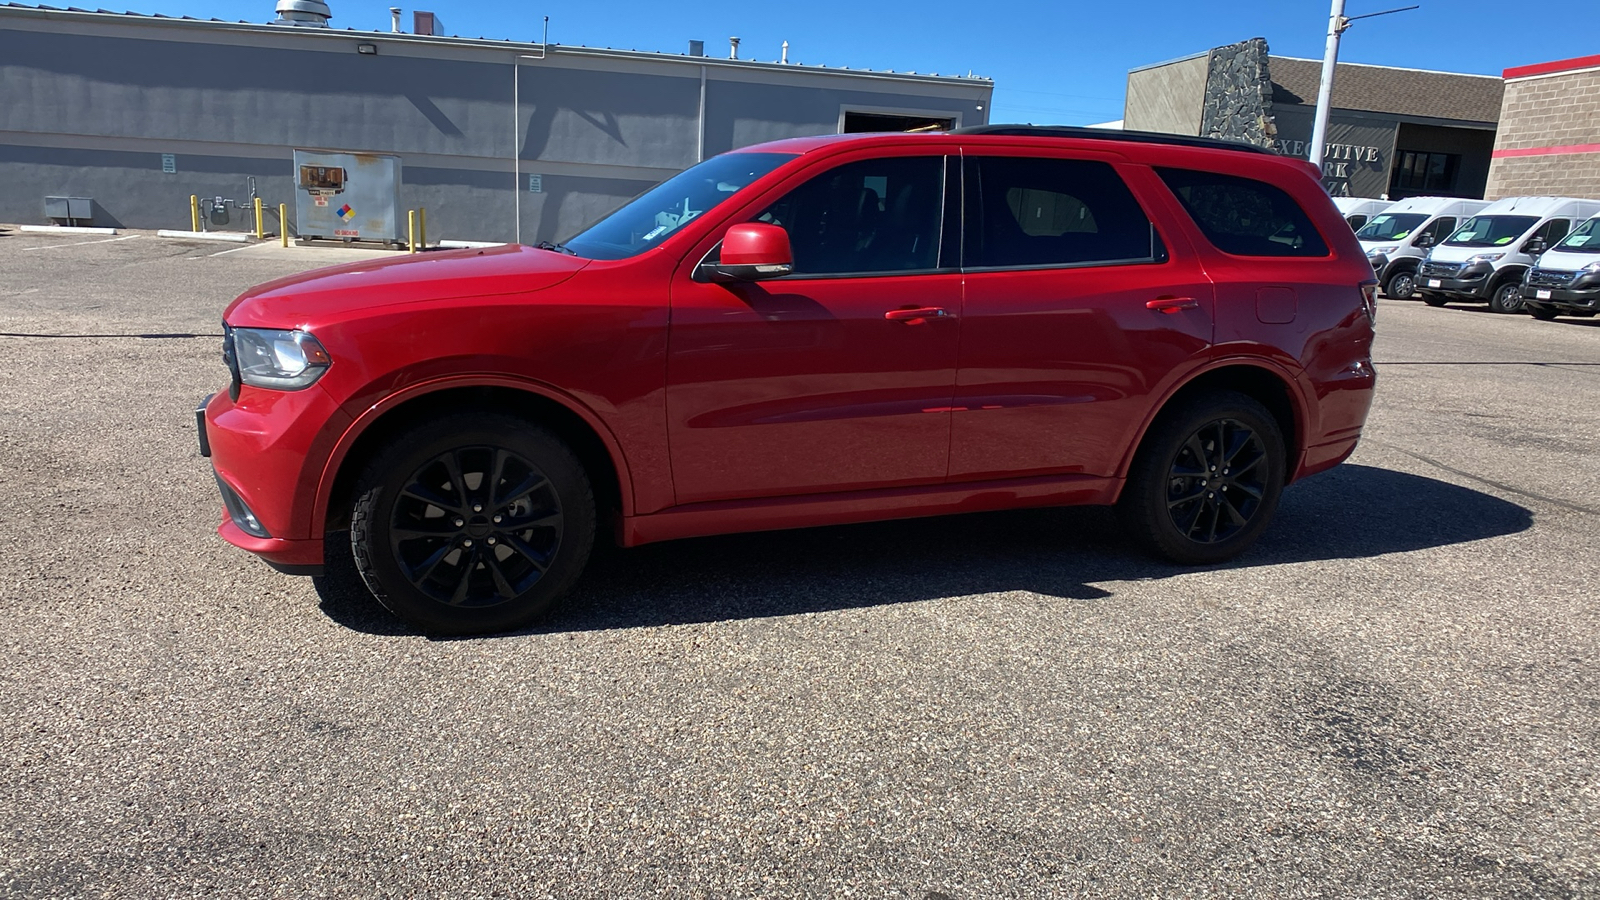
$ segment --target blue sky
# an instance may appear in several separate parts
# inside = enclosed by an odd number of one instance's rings
[[[437,13],[451,35],[538,40],[544,14],[550,16],[550,42],[682,53],[691,39],[705,40],[708,53],[726,55],[728,36],[741,36],[741,57],[776,61],[783,41],[789,41],[791,62],[883,70],[980,74],[997,82],[991,121],[1084,124],[1121,118],[1127,70],[1252,37],[1265,37],[1275,56],[1322,57],[1329,0],[1279,0],[1100,2],[992,0],[982,3],[929,0],[920,3],[817,0],[803,3],[715,0],[691,4],[627,2],[540,5],[520,0],[428,0],[420,7]],[[1345,35],[1340,54],[1343,61],[1495,75],[1508,67],[1600,53],[1595,0],[1534,0],[1522,4],[1481,0],[1421,0],[1422,9],[1357,22]],[[271,20],[274,0],[144,0],[132,11],[253,21]],[[330,0],[334,27],[388,31],[388,1]],[[1346,0],[1348,17],[1408,5],[1413,0]],[[412,7],[406,6],[403,22],[408,31]]]

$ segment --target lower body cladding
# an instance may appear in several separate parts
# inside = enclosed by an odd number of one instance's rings
[[[1524,285],[1522,289],[1525,307],[1532,313],[1546,312],[1561,315],[1593,316],[1600,311],[1600,286],[1578,289],[1546,288]]]
[[[1416,280],[1416,287],[1419,292],[1431,294],[1443,294],[1459,299],[1473,299],[1486,300],[1489,296],[1489,286],[1492,282],[1491,272],[1486,270],[1482,272],[1471,272],[1463,273],[1463,277],[1449,278],[1431,277],[1423,273],[1419,273]]]

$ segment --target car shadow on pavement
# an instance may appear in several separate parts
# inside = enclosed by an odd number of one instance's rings
[[[598,548],[584,577],[554,613],[522,634],[630,628],[791,615],[1005,591],[1025,591],[1070,600],[1101,601],[1114,596],[1097,583],[1162,578],[1193,571],[1139,554],[1122,536],[1110,509],[1082,507],[989,513],[682,540],[629,549]],[[1274,524],[1249,553],[1211,570],[1366,557],[1439,547],[1516,533],[1532,527],[1532,513],[1526,508],[1479,491],[1422,476],[1348,463],[1286,490]],[[330,561],[330,575],[314,580],[325,614],[355,631],[392,635],[421,633],[384,612],[355,579],[346,558]]]

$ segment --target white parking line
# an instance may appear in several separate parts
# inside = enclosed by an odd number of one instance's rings
[[[243,246],[232,248],[209,254],[206,258],[218,256],[250,249],[258,245],[248,244]],[[190,257],[192,259],[201,257]]]
[[[140,235],[127,235],[129,236],[118,237],[100,240],[96,240],[54,245],[25,248],[21,248],[24,252],[38,250],[59,249],[84,245],[123,241],[133,239]]]

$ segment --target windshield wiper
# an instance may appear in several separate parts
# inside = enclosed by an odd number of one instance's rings
[[[537,249],[559,252],[568,255],[577,255],[576,252],[567,248],[562,244],[553,243],[548,241],[540,241],[535,245]]]

